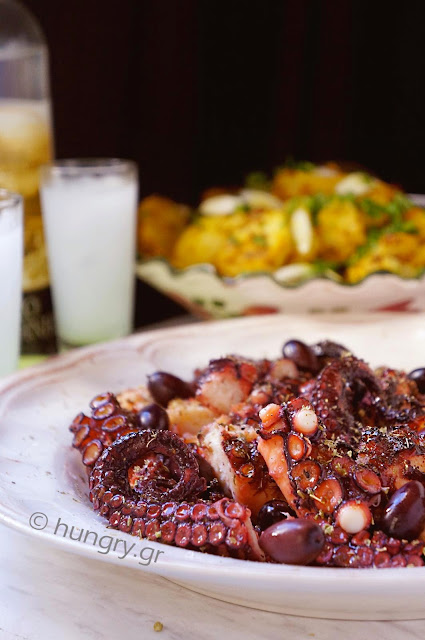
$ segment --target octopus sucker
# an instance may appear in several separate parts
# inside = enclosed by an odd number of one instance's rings
[[[89,414],[79,413],[70,426],[74,448],[79,451],[89,477],[89,497],[95,511],[114,529],[142,538],[215,555],[255,561],[337,567],[368,568],[424,566],[425,543],[425,368],[418,368],[410,373],[382,367],[375,370],[345,347],[329,340],[310,345],[294,339],[285,342],[281,354],[274,360],[229,355],[213,360],[188,381],[162,370],[150,375],[147,384],[120,393],[104,392],[92,399]]]

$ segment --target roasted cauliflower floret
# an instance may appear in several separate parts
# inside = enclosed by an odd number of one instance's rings
[[[185,229],[179,238],[173,251],[172,262],[177,268],[184,268],[193,264],[204,263],[214,263],[217,255],[224,245],[226,241],[226,237],[222,230],[217,223],[216,219],[201,218]]]
[[[212,263],[222,275],[234,276],[246,271],[274,270],[286,262],[290,257],[293,245],[289,228],[287,215],[283,211],[237,212],[224,216],[202,216],[184,231],[176,245],[173,260],[174,265],[181,268],[195,263]]]
[[[370,199],[378,203],[383,205],[387,204],[393,200],[396,195],[401,193],[399,188],[394,185],[386,183],[380,180],[374,180],[372,183],[370,188],[365,195]]]
[[[335,186],[335,193],[341,195],[352,195],[359,199],[363,198],[367,198],[378,204],[384,205],[390,202],[400,191],[396,186],[386,183],[378,179],[367,173],[360,171],[355,171],[344,176]]]
[[[172,250],[179,236],[188,222],[190,214],[190,210],[187,206],[181,205],[169,199],[156,195],[152,195],[142,200],[139,206],[138,245],[139,253],[144,257],[161,256],[169,258],[171,256]]]
[[[425,266],[425,251],[421,248],[419,239],[417,234],[401,232],[383,234],[376,242],[372,244],[369,250],[357,260],[349,266],[346,271],[346,279],[351,283],[358,282],[373,272],[384,271],[393,273],[406,278],[415,277]]]
[[[357,206],[352,201],[334,198],[320,210],[317,216],[317,225],[316,230],[318,238],[319,254],[323,259],[336,262],[343,262],[349,258],[358,247],[365,243],[366,239],[366,232],[364,216]]]
[[[258,271],[272,271],[288,262],[293,251],[293,241],[289,227],[288,217],[283,211],[271,210],[258,213],[254,213],[247,215],[244,221],[231,235],[227,237],[226,242],[216,259],[216,265],[220,273],[227,276],[235,276],[243,272]]]
[[[217,257],[223,249],[235,230],[243,226],[247,218],[245,212],[237,211],[229,215],[217,216],[200,216],[182,232],[173,251],[172,261],[175,267],[184,268],[193,264],[206,263],[216,264]]]
[[[409,223],[413,225],[417,232],[419,241],[424,242],[425,240],[425,209],[418,207],[412,207],[404,214],[404,221]]]
[[[272,193],[281,199],[285,200],[296,196],[311,195],[316,193],[333,194],[337,183],[345,175],[336,164],[331,163],[321,166],[316,166],[309,163],[304,163],[306,167],[295,168],[285,167],[279,170],[275,175],[271,189]]]

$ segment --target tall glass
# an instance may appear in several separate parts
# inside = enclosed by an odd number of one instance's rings
[[[22,294],[23,237],[23,211],[22,196],[0,189],[0,376],[10,373],[17,368],[20,346],[21,304]]]
[[[66,160],[41,168],[41,191],[42,211],[45,230],[57,333],[61,349],[117,338],[131,333],[134,303],[134,269],[136,238],[136,225],[138,190],[137,166],[129,161],[110,159]]]

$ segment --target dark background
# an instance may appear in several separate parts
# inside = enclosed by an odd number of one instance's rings
[[[156,192],[194,204],[203,188],[219,184],[238,184],[246,173],[260,169],[270,171],[290,154],[297,159],[354,161],[411,192],[425,192],[425,50],[424,46],[425,2],[410,0],[392,5],[383,1],[304,0],[74,0],[70,2],[24,0],[41,23],[49,43],[57,157],[116,156],[132,158],[139,163],[141,196]],[[143,285],[137,324],[151,322],[180,311],[178,307]]]

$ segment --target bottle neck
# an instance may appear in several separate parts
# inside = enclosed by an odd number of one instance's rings
[[[12,43],[0,49],[0,99],[48,101],[50,100],[47,46],[42,44],[34,46],[22,45],[18,43]]]

